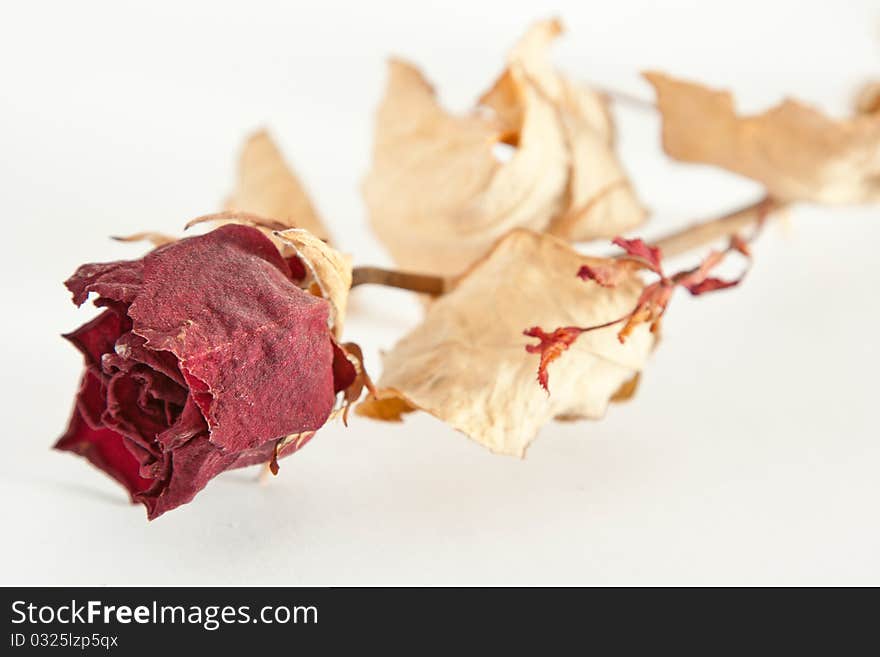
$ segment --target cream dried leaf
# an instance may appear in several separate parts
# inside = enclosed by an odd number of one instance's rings
[[[536,380],[538,357],[526,354],[523,329],[533,325],[552,326],[591,326],[621,317],[632,310],[644,285],[635,273],[626,277],[613,289],[576,278],[581,264],[602,265],[606,260],[585,257],[555,236],[519,229],[508,234],[447,293],[430,306],[423,322],[406,336],[384,357],[384,369],[376,395],[359,405],[358,413],[381,420],[400,420],[403,413],[423,409],[496,453],[522,457],[541,426],[553,418],[600,418],[615,395],[622,392],[644,366],[655,339],[643,325],[622,345],[617,338],[617,326],[583,334],[554,365],[552,394],[547,395]]]
[[[302,228],[327,241],[330,236],[308,195],[296,175],[286,163],[279,149],[266,131],[260,131],[249,137],[245,143],[240,156],[236,186],[226,205],[226,210],[250,213],[275,220],[287,228]]]
[[[645,219],[647,212],[637,198],[615,152],[615,131],[607,97],[559,73],[552,64],[549,55],[552,41],[564,31],[559,20],[537,22],[514,48],[508,58],[508,68],[479,102],[491,108],[504,120],[509,132],[517,134],[527,109],[523,89],[530,84],[535,85],[557,110],[557,118],[566,136],[570,165],[567,193],[563,210],[552,219],[546,231],[572,241],[616,236],[637,226]]]
[[[770,195],[784,201],[802,201],[833,204],[875,202],[880,200],[880,116],[864,114],[845,120],[832,120],[810,107],[790,99],[760,114],[749,116],[737,115],[732,94],[651,72],[644,75],[655,89],[663,123],[663,145],[667,155],[682,161],[714,165],[750,178],[764,185]]]
[[[334,249],[309,231],[301,229],[290,229],[282,231],[276,231],[272,234],[285,246],[291,248],[307,268],[320,296],[328,300],[331,306],[331,326],[337,339],[341,336],[346,312],[348,297],[352,281],[352,266],[350,257]]]
[[[486,253],[499,238],[516,227],[555,232],[571,240],[616,234],[634,226],[644,217],[613,154],[613,130],[602,98],[554,73],[545,52],[560,27],[555,21],[536,24],[514,50],[505,73],[471,113],[461,116],[448,113],[439,103],[432,87],[414,66],[394,59],[390,64],[388,85],[376,119],[373,164],[363,186],[372,225],[400,267],[436,274],[458,274]],[[507,157],[498,154],[508,148]]]

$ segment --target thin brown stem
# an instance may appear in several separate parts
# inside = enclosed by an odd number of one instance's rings
[[[711,220],[696,223],[652,242],[654,246],[660,247],[664,256],[672,257],[709,244],[720,239],[732,236],[751,226],[756,226],[762,221],[787,207],[786,203],[768,197]],[[367,284],[382,285],[440,297],[451,288],[449,279],[438,276],[391,270],[372,266],[354,267],[351,287]]]
[[[354,267],[351,288],[365,284],[374,284],[403,289],[435,296],[442,295],[447,289],[447,282],[444,277],[391,270],[370,266]]]
[[[787,207],[787,203],[768,197],[761,200],[711,220],[695,223],[683,229],[651,242],[655,246],[659,247],[665,257],[672,257],[709,244],[720,239],[732,236],[751,226],[755,226]]]

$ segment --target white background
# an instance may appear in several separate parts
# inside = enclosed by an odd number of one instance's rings
[[[253,470],[229,473],[214,481],[193,503],[150,523],[113,482],[81,460],[49,449],[66,424],[80,369],[80,356],[58,336],[93,314],[73,307],[61,283],[80,262],[139,256],[142,246],[113,244],[106,236],[148,229],[175,231],[188,219],[216,209],[231,186],[238,147],[248,131],[267,125],[307,184],[342,247],[364,265],[389,262],[368,228],[358,186],[369,162],[372,114],[384,82],[384,59],[393,52],[423,65],[450,107],[464,109],[500,72],[505,52],[533,19],[557,14],[569,29],[556,52],[558,64],[573,76],[651,98],[637,72],[651,67],[736,90],[746,110],[761,109],[790,93],[843,116],[859,82],[880,74],[880,5],[875,2],[657,2],[645,1],[505,2],[127,3],[5,2],[0,17],[0,284],[3,296],[0,473],[0,584],[730,584],[880,583],[880,434],[877,430],[878,210],[799,208],[761,240],[752,277],[738,290],[698,299],[675,297],[664,336],[633,403],[613,407],[603,422],[547,425],[524,461],[495,456],[428,416],[412,416],[402,425],[383,425],[356,417],[349,428],[329,426],[267,486],[255,485]],[[623,157],[642,197],[655,210],[648,237],[757,198],[761,191],[749,182],[708,168],[671,164],[658,149],[658,122],[652,113],[619,106]],[[346,337],[363,343],[375,372],[380,348],[388,348],[419,316],[407,292],[357,290]]]

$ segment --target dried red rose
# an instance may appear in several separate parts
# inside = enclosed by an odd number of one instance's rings
[[[140,260],[84,265],[65,283],[80,306],[92,292],[99,296],[94,302],[105,311],[66,337],[84,354],[86,366],[70,424],[55,448],[78,453],[125,486],[134,502],[144,503],[150,519],[189,501],[215,476],[224,470],[269,461],[296,451],[331,415],[337,394],[355,381],[356,369],[335,341],[328,324],[331,304],[296,285],[304,270],[301,263],[283,258],[272,242],[255,227],[228,224],[209,233],[159,247]],[[284,436],[305,434],[301,439],[279,442]]]

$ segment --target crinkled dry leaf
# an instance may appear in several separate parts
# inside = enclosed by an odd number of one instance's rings
[[[525,89],[534,84],[544,98],[552,102],[566,138],[570,163],[567,194],[563,211],[553,218],[546,231],[572,241],[614,236],[635,227],[645,219],[646,212],[637,199],[615,153],[615,132],[606,97],[560,74],[552,65],[549,56],[551,42],[564,31],[559,20],[536,23],[514,48],[508,58],[508,68],[489,91],[481,99],[481,104],[494,110],[504,121],[508,134],[519,134],[529,110]]]
[[[219,225],[233,223],[256,226],[284,251],[285,245],[273,236],[272,231],[294,228],[306,229],[324,241],[329,240],[329,233],[323,224],[302,184],[284,161],[283,156],[266,131],[258,131],[246,141],[240,157],[236,190],[227,201],[225,211],[197,217],[186,224],[186,229],[199,223],[210,222]],[[176,241],[178,238],[154,231],[145,231],[130,235],[113,237],[118,241],[127,242],[148,241],[157,247]]]
[[[601,266],[606,260],[584,257],[556,237],[519,228],[505,237],[459,281],[455,288],[431,305],[423,322],[386,354],[377,397],[366,400],[358,407],[358,413],[382,420],[399,420],[403,413],[418,409],[429,412],[497,453],[522,456],[542,424],[557,416],[601,418],[610,400],[642,369],[655,340],[645,326],[636,329],[625,345],[618,342],[615,326],[583,334],[553,366],[553,395],[548,395],[535,381],[538,359],[525,353],[524,327],[532,325],[555,326],[591,326],[623,316],[634,307],[644,286],[634,272],[611,289],[578,279],[576,273],[583,263]]]
[[[563,207],[568,165],[563,134],[554,117],[554,109],[531,88],[528,92],[534,104],[519,139],[519,145],[508,162],[499,162],[492,148],[504,141],[504,127],[497,121],[477,114],[459,118],[448,114],[439,106],[432,89],[415,68],[399,61],[391,61],[388,91],[378,114],[373,165],[363,188],[374,228],[399,266],[428,273],[458,273],[487,251],[500,236],[515,226],[528,226],[541,231]]]
[[[597,94],[571,83],[551,69],[545,51],[560,28],[557,22],[542,22],[533,27],[512,53],[507,70],[481,101],[481,107],[464,116],[452,115],[440,106],[432,87],[415,67],[397,60],[391,61],[388,86],[377,116],[373,164],[363,187],[373,226],[400,267],[431,273],[459,273],[487,252],[499,238],[515,227],[554,232],[572,240],[622,233],[643,219],[645,213],[635,200],[613,152],[612,126],[603,100]],[[497,153],[506,146],[512,148],[507,159]]]
[[[646,77],[656,90],[658,106],[663,118],[663,146],[669,156],[683,161],[716,165],[763,183],[771,195],[784,201],[805,201],[823,203],[859,203],[880,201],[880,116],[864,114],[845,120],[832,120],[810,107],[789,99],[764,113],[752,116],[737,115],[731,94],[671,78],[659,73],[645,73]]]
[[[337,251],[308,231],[300,229],[290,229],[283,231],[275,231],[274,236],[287,246],[293,249],[301,262],[305,264],[318,288],[321,296],[329,301],[331,306],[331,325],[337,338],[341,336],[352,279],[352,271],[351,258]]]
[[[259,130],[246,141],[240,157],[236,189],[226,203],[226,210],[246,212],[277,220],[284,228],[304,228],[326,241],[330,236],[304,188],[294,173],[285,162],[281,153],[267,132]]]

